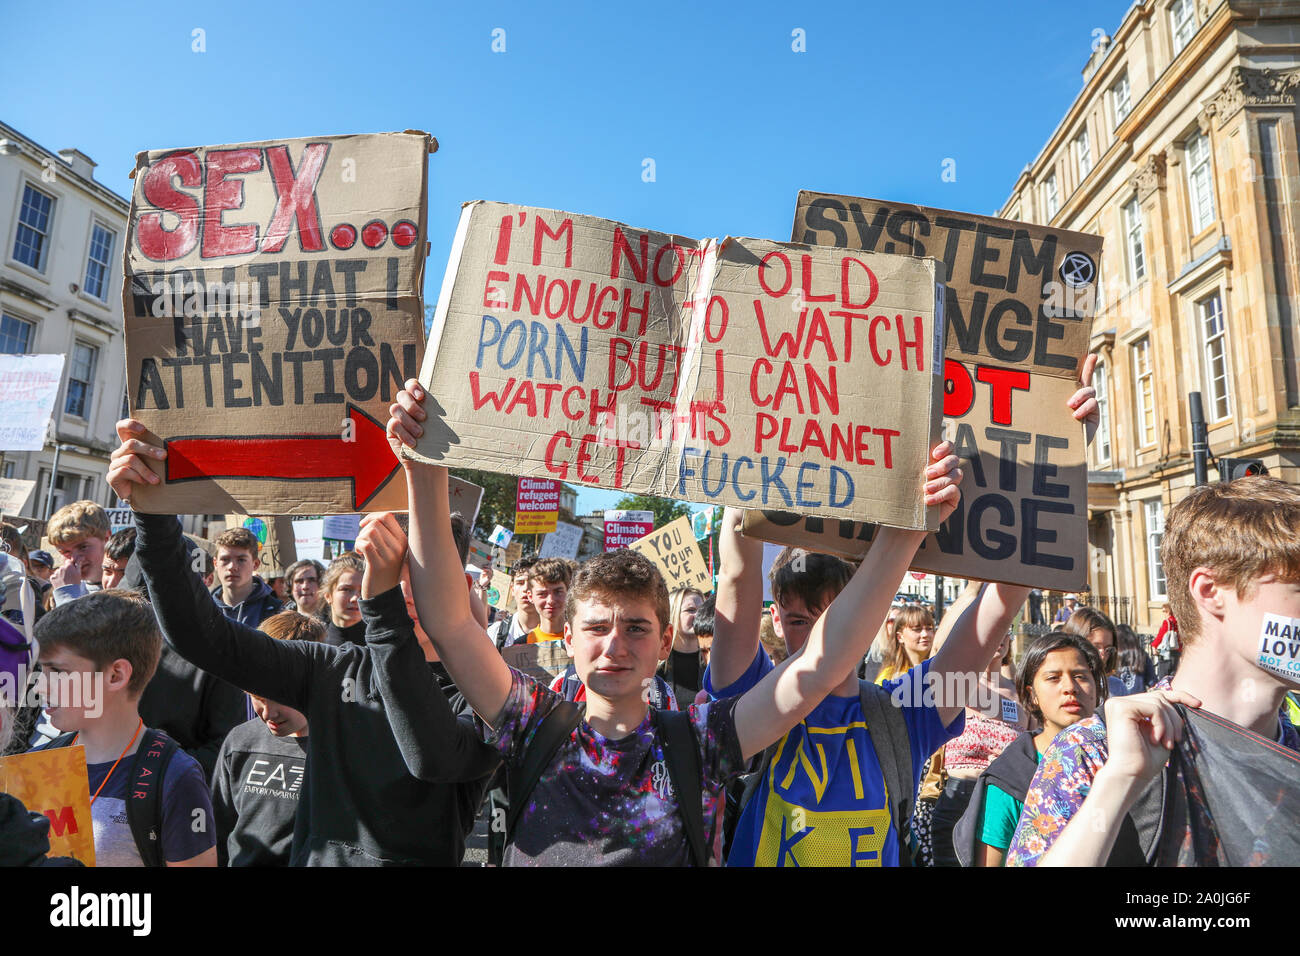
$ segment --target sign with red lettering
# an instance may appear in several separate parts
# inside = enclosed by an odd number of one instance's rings
[[[514,528],[514,534],[533,533],[549,533],[556,530],[560,497],[560,482],[551,480],[520,477],[517,482],[516,518]]]
[[[45,814],[50,820],[48,856],[71,856],[88,866],[95,866],[94,829],[90,808],[90,797],[84,747],[80,745],[0,757],[0,792],[9,794],[23,803],[29,811]]]
[[[235,512],[314,515],[405,508],[405,486],[384,433],[388,406],[406,379],[415,376],[422,358],[427,156],[437,145],[423,132],[315,138],[155,151],[138,154],[125,257],[124,306],[130,413],[148,427],[147,438],[167,448],[166,460],[150,464],[165,481],[139,487],[132,504],[154,513]]]
[[[942,376],[942,296],[933,261],[750,239],[693,240],[581,215],[476,201],[464,208],[433,324],[422,379],[432,397],[424,433],[413,458],[703,503],[794,508],[803,513],[922,529],[937,522],[937,510],[924,507],[921,476],[938,434]]]
[[[628,547],[654,530],[654,513],[650,511],[606,510],[604,528],[605,551],[608,552]]]
[[[1087,465],[1083,430],[1065,403],[1079,386],[1079,369],[1089,349],[1102,240],[1096,236],[1025,223],[909,205],[803,191],[799,195],[792,238],[816,245],[939,258],[945,283],[944,434],[955,443],[965,471],[960,508],[921,546],[914,567],[939,574],[1068,590],[1087,585]],[[767,510],[746,513],[743,532],[767,540],[810,547],[860,559],[868,550],[873,528],[853,522],[828,522],[787,511]]]

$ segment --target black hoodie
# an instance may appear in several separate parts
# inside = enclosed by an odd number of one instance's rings
[[[966,810],[953,829],[953,845],[961,865],[967,867],[975,865],[975,855],[980,839],[980,827],[988,784],[995,784],[1013,798],[1023,803],[1038,765],[1038,758],[1033,735],[1026,732],[1019,735],[990,765],[979,777]]]
[[[445,732],[437,753],[437,783],[418,780],[408,772],[384,709],[370,648],[349,643],[337,648],[318,642],[280,641],[223,616],[184,559],[184,540],[175,517],[136,514],[137,550],[166,642],[197,666],[237,686],[302,711],[310,723],[307,770],[296,818],[290,865],[459,865],[486,781],[500,759],[480,739],[468,716],[458,719],[448,698],[459,697],[441,665],[427,665],[441,691],[426,703],[438,711]],[[414,644],[414,629],[399,588],[360,604],[374,642],[382,644],[400,635]]]

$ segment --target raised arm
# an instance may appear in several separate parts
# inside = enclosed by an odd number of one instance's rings
[[[875,623],[884,619],[897,588],[924,536],[924,532],[883,528],[856,573],[814,625],[803,649],[769,674],[737,702],[735,716],[741,750],[746,759],[772,744],[803,718],[855,669],[875,635]],[[926,469],[925,504],[940,506],[941,521],[951,514],[961,497],[958,488],[962,475],[948,441],[934,448],[934,463]]]
[[[714,638],[709,658],[710,684],[715,690],[728,687],[741,677],[750,666],[758,650],[763,598],[762,570],[763,542],[757,539],[744,537],[740,532],[742,510],[728,507],[724,510],[719,537],[719,561]]]
[[[983,672],[1028,594],[1028,588],[1002,584],[984,584],[977,599],[964,607],[955,606],[945,615],[944,624],[956,617],[942,646],[935,655],[930,670],[936,688],[945,689],[951,687],[976,689],[978,673]],[[963,694],[957,699],[950,699],[950,695],[940,692],[937,696],[937,708],[941,722],[947,727],[968,702]],[[966,679],[954,681],[944,680],[948,674],[959,675]]]
[[[432,782],[455,783],[477,780],[491,772],[501,761],[496,751],[483,744],[470,718],[458,719],[444,691],[424,657],[398,584],[408,542],[390,513],[376,513],[365,516],[355,548],[367,560],[362,585],[361,609],[372,660],[374,685],[383,700],[388,721],[409,772],[416,778]]]
[[[309,715],[310,688],[314,669],[335,650],[319,643],[278,641],[257,630],[224,617],[190,564],[179,521],[174,517],[134,513],[137,534],[136,551],[163,636],[180,655],[200,669],[243,690],[284,703]],[[123,420],[116,426],[123,443],[112,455],[107,481],[120,498],[128,501],[135,487],[147,481],[145,472],[157,480],[143,458],[163,459],[166,451],[136,438],[145,430],[137,421]]]
[[[448,672],[477,714],[492,726],[505,706],[512,684],[511,672],[472,613],[460,558],[451,531],[446,468],[423,464],[401,456],[401,446],[413,447],[423,431],[425,388],[412,378],[390,408],[388,431],[390,444],[401,459],[407,481],[410,516],[410,559],[412,587],[417,613]]]

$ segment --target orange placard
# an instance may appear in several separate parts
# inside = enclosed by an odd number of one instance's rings
[[[0,789],[21,801],[30,811],[43,813],[51,820],[49,856],[71,856],[88,866],[95,866],[94,840],[84,748],[75,746],[15,755],[0,759]]]

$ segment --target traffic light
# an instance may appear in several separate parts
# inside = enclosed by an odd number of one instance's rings
[[[1269,473],[1262,460],[1251,458],[1230,458],[1220,457],[1216,461],[1220,476],[1220,481],[1224,482],[1247,476],[1265,475]]]

